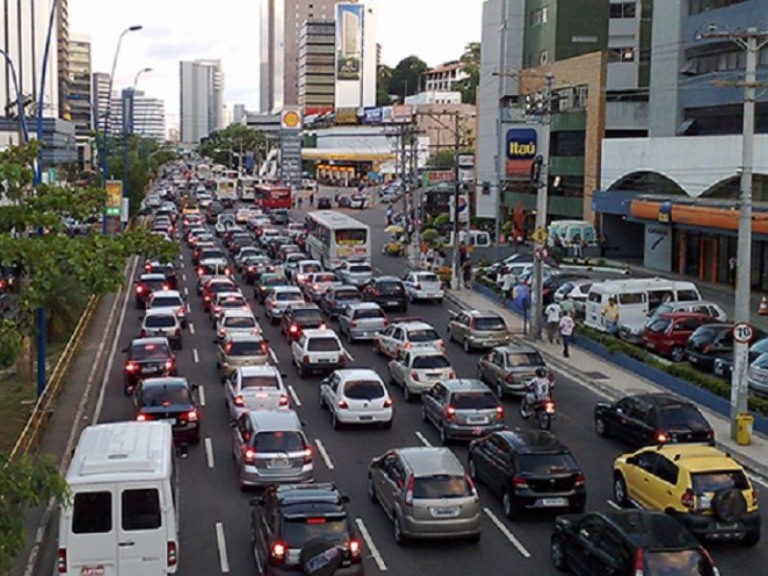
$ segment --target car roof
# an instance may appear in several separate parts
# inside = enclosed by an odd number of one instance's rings
[[[131,346],[157,345],[168,345],[168,341],[166,337],[145,337],[141,338],[136,338],[131,341]]]
[[[506,442],[520,454],[569,454],[571,453],[567,446],[560,441],[555,435],[548,431],[515,429],[517,430],[506,430],[494,433]]]
[[[254,410],[248,412],[248,416],[255,428],[261,431],[301,431],[301,422],[296,412],[292,410]]]
[[[501,315],[494,311],[490,310],[471,309],[469,310],[463,310],[463,312],[475,318],[487,317],[490,318],[502,318]]]
[[[443,380],[442,384],[452,392],[488,392],[491,390],[478,379],[470,378],[464,379],[455,379]]]
[[[289,507],[288,515],[298,514],[298,508],[306,508],[306,513],[310,514],[331,512],[336,513],[345,513],[342,496],[333,483],[280,485],[271,489],[284,508]]]
[[[681,467],[691,472],[702,472],[714,470],[743,470],[741,466],[727,454],[712,446],[701,444],[665,444],[654,448]]]
[[[394,276],[379,276],[375,278],[374,279],[375,282],[393,282],[402,283],[402,279],[399,278]]]
[[[222,311],[222,317],[253,317],[255,320],[255,317],[252,311],[241,308],[236,309],[226,309]]]
[[[690,548],[699,548],[701,544],[679,522],[669,515],[660,511],[638,510],[611,510],[613,511],[596,512],[590,513],[601,517],[608,523],[616,527],[637,548],[656,550]]]
[[[306,302],[302,303],[292,304],[287,307],[286,312],[289,312],[299,310],[312,310],[316,311],[321,312],[321,310],[318,305],[310,302]]]
[[[296,286],[288,285],[281,285],[272,287],[272,291],[277,293],[278,292],[290,292],[301,293],[301,289]]]
[[[406,330],[425,329],[435,329],[432,325],[420,320],[403,320],[405,321],[395,322],[394,325]]]
[[[661,408],[668,406],[687,405],[693,405],[693,403],[687,400],[680,398],[669,393],[657,392],[659,393],[646,393],[626,396],[629,398],[644,402],[649,403]]]
[[[338,339],[338,336],[334,330],[329,328],[325,329],[309,329],[303,330],[302,335],[307,338],[318,337],[332,337]]]
[[[353,303],[348,306],[348,308],[356,310],[364,309],[375,310],[381,310],[381,307],[377,303],[373,302],[356,302],[358,303]]]
[[[157,273],[146,273],[140,275],[139,279],[142,281],[149,280],[154,280],[165,281],[167,277],[163,274]]]
[[[256,365],[252,366],[240,366],[235,369],[240,372],[245,376],[260,375],[274,375],[279,377],[280,373],[276,367],[271,365]]]
[[[263,336],[260,334],[256,334],[249,332],[228,332],[225,337],[225,341],[238,342],[252,341],[260,343],[263,341]]]
[[[357,379],[369,379],[381,382],[381,378],[375,370],[369,369],[341,369],[334,371],[339,375],[342,380]]]
[[[464,469],[460,462],[450,449],[443,447],[409,447],[396,449],[395,451],[408,465],[412,471],[415,477],[431,476],[437,473],[443,474],[447,473],[459,476],[464,476]]]
[[[189,383],[186,377],[172,376],[165,377],[145,378],[142,382],[144,388],[152,387],[181,386],[189,387]]]
[[[538,354],[538,350],[531,345],[526,343],[516,342],[505,345],[495,347],[491,350],[502,352],[501,353],[505,354],[534,353]]]
[[[676,319],[693,318],[711,318],[707,314],[683,311],[673,311],[671,312],[663,312],[658,315],[658,318]]]
[[[162,307],[158,308],[150,308],[146,309],[144,317],[145,319],[150,316],[172,316],[176,318],[175,311],[170,307]]]
[[[220,292],[216,294],[216,299],[236,298],[240,298],[245,299],[244,295],[239,291],[232,291],[228,292]]]

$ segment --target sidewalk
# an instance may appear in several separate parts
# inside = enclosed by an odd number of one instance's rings
[[[654,383],[620,367],[605,361],[580,348],[571,346],[569,359],[562,358],[561,345],[551,345],[544,340],[540,342],[529,341],[542,355],[548,364],[557,370],[566,373],[580,384],[602,395],[614,400],[626,395],[647,392],[668,391]],[[764,478],[768,478],[768,438],[757,433],[753,434],[751,446],[739,446],[730,437],[730,421],[718,413],[701,407],[702,411],[713,427],[718,445],[725,451],[735,456],[746,466],[756,474]],[[508,309],[502,307],[489,298],[474,291],[462,290],[458,292],[447,291],[446,295],[447,299],[464,308],[489,309],[496,311],[504,318],[513,333],[523,333],[523,320]]]

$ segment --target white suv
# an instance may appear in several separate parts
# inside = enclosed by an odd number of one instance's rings
[[[300,377],[304,377],[311,372],[331,372],[337,369],[344,368],[349,357],[338,336],[332,329],[308,329],[303,332],[300,337],[292,342],[291,347],[292,360],[298,371]]]

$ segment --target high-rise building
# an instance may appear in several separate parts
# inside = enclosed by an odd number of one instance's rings
[[[58,0],[56,7],[56,26],[57,34],[56,55],[58,66],[59,117],[69,120],[71,119],[71,105],[67,96],[69,92],[70,80],[70,61],[71,63],[69,32],[68,9],[68,0]]]
[[[224,127],[224,103],[223,99],[224,77],[219,60],[180,61],[180,121],[181,139],[183,143],[192,144],[198,144],[200,139],[206,137],[212,132]]]
[[[105,117],[107,110],[108,102],[110,99],[109,94],[110,74],[102,72],[94,72],[92,75],[91,100],[92,108],[92,120],[94,128],[99,132],[103,132],[105,123]]]
[[[335,0],[260,0],[260,112],[265,113],[279,110],[286,106],[298,106],[299,82],[299,40],[301,27],[306,20],[334,21]]]
[[[137,135],[163,142],[166,138],[165,113],[163,100],[146,96],[142,91],[135,91],[131,88],[125,88],[121,94],[121,99],[122,121],[119,125],[124,133]]]
[[[244,124],[247,112],[244,104],[237,103],[232,106],[232,115],[231,124]]]
[[[69,73],[67,97],[71,121],[75,124],[76,137],[86,137],[92,129],[91,66],[91,44],[89,36],[78,34],[69,34]]]
[[[313,114],[325,109],[332,109],[334,105],[335,77],[335,22],[327,20],[307,20],[302,26],[299,41],[299,58],[298,103],[305,114]]]

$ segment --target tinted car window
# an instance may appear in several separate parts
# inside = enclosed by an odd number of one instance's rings
[[[350,381],[344,384],[344,395],[351,399],[369,400],[384,397],[384,390],[381,384],[376,381]]]
[[[432,282],[436,283],[440,281],[439,280],[437,276],[433,274],[422,274],[416,277],[418,282]]]
[[[346,518],[329,517],[300,518],[286,518],[283,523],[281,537],[291,548],[300,548],[310,541],[319,538],[336,543],[344,541],[349,536],[349,528]]]
[[[241,388],[272,388],[276,389],[279,388],[279,382],[276,377],[268,375],[251,375],[241,377]]]
[[[131,353],[131,357],[136,360],[162,360],[167,359],[170,355],[168,348],[162,344],[142,344],[132,346]]]
[[[677,301],[695,301],[700,300],[700,296],[696,291],[692,290],[678,290],[677,295]]]
[[[262,432],[257,435],[254,444],[255,449],[262,452],[294,452],[304,450],[304,442],[302,437],[298,432],[284,431],[274,431],[272,432]]]
[[[73,501],[72,532],[76,534],[103,533],[111,532],[112,526],[112,494],[107,491],[102,492],[82,492],[75,494]]]
[[[261,351],[261,343],[254,341],[237,341],[230,343],[227,349],[227,353],[232,356],[246,356],[259,354]]]
[[[739,470],[726,470],[724,471],[719,471],[696,473],[691,474],[693,490],[697,494],[701,494],[707,492],[716,492],[722,489],[735,488],[742,490],[746,490],[749,486],[748,482],[743,472]]]
[[[413,489],[413,497],[417,499],[461,498],[471,495],[471,490],[466,480],[463,476],[451,476],[446,475],[442,476],[424,477],[415,479]]]
[[[303,272],[305,273],[309,273],[318,272],[322,269],[321,268],[318,264],[307,264],[302,266]]]
[[[359,299],[359,293],[355,290],[340,290],[334,292],[334,300],[350,300]]]
[[[537,352],[531,352],[529,353],[513,353],[507,354],[507,362],[509,366],[514,367],[537,365],[542,365],[544,364],[543,360]]]
[[[145,387],[142,392],[140,400],[140,404],[147,407],[166,406],[181,404],[192,404],[189,390],[186,386],[178,385],[163,385],[155,386]]]
[[[121,496],[122,504],[122,529],[128,531],[158,529],[161,525],[161,518],[159,492],[157,489],[134,489],[123,491]]]
[[[319,283],[332,282],[336,282],[338,281],[337,277],[333,274],[319,274],[313,277],[313,281]]]
[[[175,326],[176,320],[174,316],[170,315],[151,315],[146,318],[145,323],[146,327],[157,328],[167,328]]]
[[[308,351],[319,352],[339,351],[340,347],[339,342],[334,338],[311,338],[308,343],[307,347]]]
[[[355,273],[364,273],[371,272],[372,268],[368,265],[350,265],[348,269],[350,272]]]
[[[323,317],[321,312],[319,310],[311,309],[298,309],[292,311],[291,314],[292,318],[302,321],[322,321]]]
[[[546,475],[560,473],[574,470],[578,468],[573,458],[568,454],[525,454],[519,456],[519,462],[520,470],[529,473],[539,475]]]
[[[408,333],[408,337],[409,341],[414,342],[427,342],[441,339],[437,332],[433,329],[418,329],[416,330],[410,330]]]
[[[494,408],[498,405],[495,396],[489,391],[487,392],[461,392],[452,395],[451,405],[458,410],[465,409],[487,409]]]
[[[693,423],[697,423],[708,428],[709,426],[707,422],[701,414],[694,406],[682,404],[678,405],[666,406],[659,411],[659,419],[661,424],[672,427],[679,426],[686,427]]]
[[[442,368],[450,368],[450,361],[444,356],[418,356],[413,359],[412,367],[416,369],[433,368],[433,369]]]
[[[281,301],[288,301],[299,300],[303,297],[298,293],[288,292],[280,292],[276,294],[276,300]]]
[[[224,326],[232,328],[248,328],[256,326],[256,322],[254,318],[246,316],[232,316],[234,317],[229,317],[224,320]]]
[[[378,288],[382,294],[387,294],[402,293],[404,290],[402,284],[395,282],[381,282],[378,284]]]
[[[673,551],[646,551],[643,555],[644,564],[642,573],[647,576],[713,576],[713,571],[710,563],[699,550],[677,550]]]
[[[500,318],[476,318],[475,321],[475,329],[478,330],[492,331],[505,330],[506,328],[504,321]]]
[[[386,315],[379,309],[359,309],[355,311],[354,316],[357,319],[361,319],[382,318]]]

